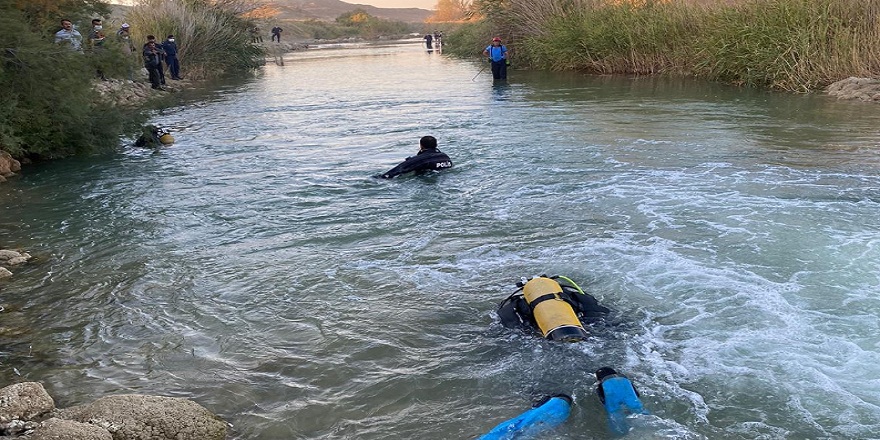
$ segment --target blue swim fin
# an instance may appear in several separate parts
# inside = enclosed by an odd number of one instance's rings
[[[512,419],[506,421],[498,425],[485,435],[481,436],[478,440],[505,440],[524,439],[554,428],[564,423],[569,416],[572,402],[571,397],[566,395],[556,395],[547,399],[538,406],[527,411]]]

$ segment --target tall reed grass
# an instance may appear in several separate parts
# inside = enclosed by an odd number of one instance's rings
[[[506,35],[517,64],[543,69],[578,70],[599,73],[667,73],[692,75],[740,84],[794,91],[815,90],[847,76],[878,76],[880,68],[880,0],[510,0],[503,2],[485,0],[482,7],[501,10],[483,11],[486,21],[462,28],[453,38],[471,39],[470,48],[462,47],[462,54],[475,52],[493,34]]]
[[[249,9],[248,2],[236,0],[140,0],[129,12],[126,18],[131,27],[132,39],[139,54],[147,35],[155,35],[160,42],[168,35],[174,35],[177,43],[182,74],[193,79],[215,77],[229,71],[252,69],[262,64],[265,55],[261,49],[252,44],[249,30],[252,26],[241,15]]]

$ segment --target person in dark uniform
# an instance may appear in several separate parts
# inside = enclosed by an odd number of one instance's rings
[[[418,174],[432,170],[443,170],[454,166],[451,160],[448,156],[437,149],[437,140],[432,136],[425,136],[420,139],[420,149],[417,155],[408,158],[403,162],[385,173],[374,177],[389,179],[408,172],[415,172]]]

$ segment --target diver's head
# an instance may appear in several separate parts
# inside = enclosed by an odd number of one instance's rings
[[[596,378],[601,382],[604,378],[615,375],[619,374],[617,371],[610,367],[602,367],[595,372]]]
[[[435,149],[437,148],[437,139],[432,136],[423,136],[420,140],[420,147],[422,150]]]

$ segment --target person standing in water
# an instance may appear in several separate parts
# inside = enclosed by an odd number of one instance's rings
[[[491,68],[494,80],[507,80],[508,49],[502,43],[501,37],[494,37],[491,44],[484,49],[483,55],[488,57],[491,63]]]

